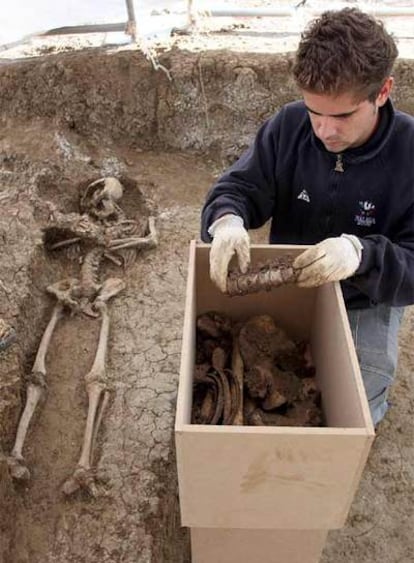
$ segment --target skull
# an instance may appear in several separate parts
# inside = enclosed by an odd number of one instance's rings
[[[100,178],[88,185],[84,193],[81,197],[80,206],[82,213],[86,213],[99,220],[103,220],[111,218],[118,219],[121,211],[117,203],[123,197],[123,188],[121,183],[115,177],[108,177],[104,178]]]

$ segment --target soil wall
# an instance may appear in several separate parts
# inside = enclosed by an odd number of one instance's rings
[[[163,68],[156,70],[140,52],[132,51],[112,53],[100,50],[93,50],[74,54],[54,55],[41,59],[26,60],[0,66],[0,89],[1,121],[10,120],[29,121],[46,118],[62,129],[72,130],[95,141],[112,141],[139,148],[161,148],[179,150],[211,151],[224,161],[234,159],[248,144],[260,124],[287,102],[297,99],[298,93],[290,74],[293,59],[292,55],[235,53],[227,51],[210,51],[201,53],[174,51],[160,55],[159,62]],[[399,60],[396,65],[395,74],[396,83],[393,97],[398,109],[414,114],[414,97],[412,86],[414,79],[414,60]]]

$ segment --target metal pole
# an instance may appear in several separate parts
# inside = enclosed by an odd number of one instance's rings
[[[246,8],[242,9],[235,7],[231,7],[227,8],[216,8],[203,10],[203,13],[213,17],[261,17],[280,17],[293,16],[294,10],[290,8]]]
[[[136,23],[135,12],[133,2],[133,0],[126,0],[127,11],[128,15],[128,20],[126,29],[126,33],[130,35],[132,40],[132,41],[136,42],[136,34],[137,36]]]
[[[125,32],[126,27],[126,23],[117,23],[111,24],[98,24],[75,26],[69,26],[51,29],[44,32],[38,34],[34,34],[32,37],[38,37],[52,35],[81,34],[84,33],[95,33],[118,32]]]
[[[247,8],[229,7],[227,8],[216,8],[204,10],[202,11],[212,17],[288,17],[298,13],[300,9],[288,8]],[[403,8],[384,6],[378,6],[374,7],[368,7],[363,11],[378,16],[399,17],[414,16],[414,7]],[[310,10],[308,11],[310,15],[321,15],[325,10]],[[333,5],[328,9],[338,9],[340,8]],[[191,4],[191,0],[189,0],[189,7]]]
[[[190,27],[194,22],[192,11],[193,0],[188,0],[187,9],[187,26]]]

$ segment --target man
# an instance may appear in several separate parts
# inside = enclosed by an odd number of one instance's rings
[[[297,285],[304,287],[314,287],[328,282],[341,281],[345,300],[374,424],[382,419],[387,409],[387,393],[393,379],[397,361],[398,333],[404,306],[414,303],[414,118],[394,109],[389,96],[394,82],[391,73],[398,52],[394,41],[380,22],[353,7],[338,11],[328,11],[310,25],[301,38],[293,71],[295,80],[302,93],[303,101],[288,104],[262,126],[250,148],[224,174],[208,194],[202,213],[202,240],[212,243],[210,258],[210,278],[225,292],[229,260],[236,253],[242,273],[247,270],[250,258],[248,229],[260,227],[271,218],[270,243],[315,245],[295,258],[294,267],[301,269]]]

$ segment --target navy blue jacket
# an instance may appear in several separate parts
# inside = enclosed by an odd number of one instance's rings
[[[338,155],[327,151],[313,132],[304,102],[289,103],[261,127],[253,143],[237,162],[229,168],[209,192],[202,213],[201,239],[206,242],[212,241],[206,229],[221,215],[230,212],[241,216],[247,229],[258,228],[271,218],[270,243],[285,244],[314,244],[328,237],[338,236],[344,233],[358,235],[363,246],[362,261],[355,275],[341,284],[348,308],[365,308],[380,303],[401,306],[414,303],[414,118],[393,108],[389,100],[380,111],[380,123],[375,133],[363,146],[345,151]]]

